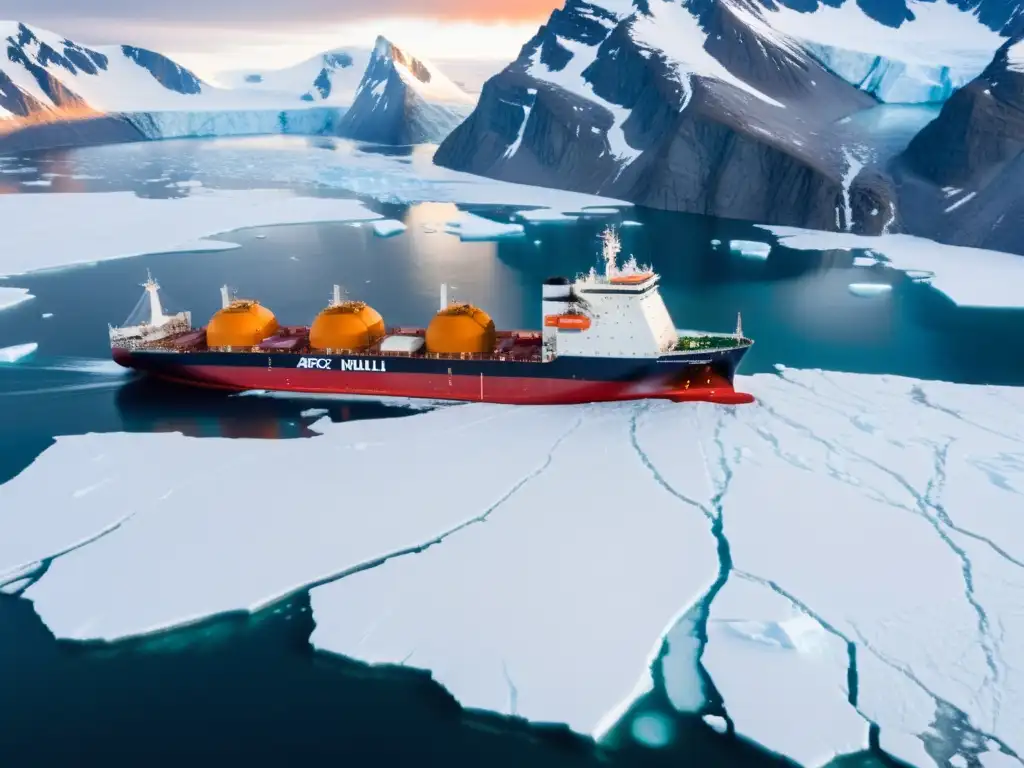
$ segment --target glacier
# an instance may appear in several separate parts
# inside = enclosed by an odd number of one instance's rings
[[[309,107],[305,108],[285,109],[182,110],[171,110],[148,112],[126,112],[116,115],[138,129],[146,139],[200,138],[272,134],[301,135],[333,135],[348,107]]]
[[[780,4],[765,11],[764,16],[772,28],[790,37],[828,70],[886,103],[942,103],[957,89],[981,73],[1005,39],[1003,35],[987,27],[979,18],[977,10],[942,0],[935,2],[907,0],[908,17],[897,27],[881,23],[868,14],[858,3],[849,0],[840,4],[821,4],[808,14]]]
[[[955,91],[975,78],[987,66],[987,61],[967,63],[959,66],[918,64],[909,63],[879,55],[805,41],[802,46],[824,67],[852,85],[874,96],[883,103],[898,104],[928,104],[945,102]]]
[[[0,488],[0,508],[33,512],[0,516],[0,588],[26,596],[59,639],[110,639],[152,632],[224,611],[253,610],[309,588],[316,624],[310,641],[320,651],[427,670],[466,706],[568,724],[576,731],[601,735],[616,720],[655,743],[661,737],[655,722],[632,723],[628,704],[663,681],[676,707],[700,712],[707,694],[694,671],[703,668],[724,703],[706,719],[808,765],[866,746],[875,725],[882,748],[918,767],[935,764],[923,745],[956,762],[1020,765],[1024,743],[1024,627],[1018,596],[1024,588],[1024,529],[1018,512],[1024,487],[1024,389],[951,384],[896,377],[782,369],[740,379],[759,402],[742,408],[656,402],[537,408],[466,403],[390,419],[316,424],[310,440],[269,441],[119,433],[60,437],[31,466]],[[300,505],[291,486],[251,483],[254,471],[282,463],[308,467]],[[356,505],[322,505],[348,480],[374,490]],[[407,482],[391,483],[395,447],[418,459],[404,466]],[[691,642],[670,642],[667,657],[658,651],[688,625],[697,631]],[[436,448],[449,437],[473,449],[452,454]]]

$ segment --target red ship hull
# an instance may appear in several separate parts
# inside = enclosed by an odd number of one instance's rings
[[[755,401],[751,395],[735,391],[730,380],[713,371],[702,372],[699,381],[681,381],[677,374],[640,380],[585,380],[561,377],[446,374],[442,372],[367,372],[324,370],[258,365],[230,365],[190,364],[179,355],[154,354],[115,348],[112,356],[120,364],[172,382],[194,386],[232,391],[263,390],[303,393],[430,399],[530,405],[550,405],[647,399],[665,399],[678,402],[704,401],[727,405],[745,404]]]

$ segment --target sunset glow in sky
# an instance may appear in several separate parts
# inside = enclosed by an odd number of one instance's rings
[[[86,44],[130,43],[160,51],[202,74],[231,69],[285,67],[322,51],[345,46],[371,46],[379,33],[429,59],[512,59],[554,8],[562,6],[564,0],[172,0],[3,0],[3,16],[51,30]]]

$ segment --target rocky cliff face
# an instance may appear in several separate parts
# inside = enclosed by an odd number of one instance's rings
[[[636,0],[635,4],[569,0],[522,50],[517,60],[485,85],[476,109],[442,144],[435,157],[437,164],[507,180],[602,194],[654,207],[775,223],[872,233],[882,231],[891,202],[888,179],[874,170],[863,171],[847,149],[829,137],[829,124],[878,102],[830,73],[791,39],[768,26],[760,5],[742,0]]]
[[[383,38],[378,39],[352,105],[341,119],[337,131],[339,136],[382,144],[399,145],[440,142],[468,115],[472,105],[472,99],[447,78],[435,67],[414,57]]]
[[[947,100],[937,118],[922,129],[894,164],[894,175],[899,184],[900,202],[908,228],[951,243],[1024,253],[1024,186],[1020,181],[1024,172],[1024,41],[1018,36],[1000,47],[986,71]]]

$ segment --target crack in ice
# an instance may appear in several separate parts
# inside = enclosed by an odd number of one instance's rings
[[[940,511],[902,475],[879,462],[849,448],[839,451],[833,444],[817,435],[808,427],[780,413],[762,402],[761,408],[779,421],[802,433],[831,452],[855,458],[880,471],[900,486],[916,502],[916,509],[909,509],[901,505],[895,505],[927,521],[948,549],[959,559],[964,586],[964,596],[976,615],[979,638],[988,669],[983,684],[992,697],[994,706],[994,719],[998,719],[999,709],[998,684],[1001,678],[998,660],[1000,651],[991,634],[987,612],[978,600],[975,594],[972,564],[965,550],[954,542],[944,528],[949,526]]]
[[[395,550],[345,568],[287,590],[252,606],[249,610],[255,612],[282,600],[288,599],[304,592],[330,584],[358,573],[376,568],[393,559],[423,552],[432,547],[438,545],[451,536],[471,526],[487,522],[490,515],[510,500],[525,486],[544,473],[551,465],[558,449],[583,423],[589,412],[588,408],[582,412],[568,429],[554,441],[544,460],[539,466],[516,482],[509,490],[483,512],[458,524],[423,542]]]
[[[698,650],[695,658],[704,689],[705,713],[721,716],[725,720],[728,733],[735,733],[735,726],[725,704],[703,662],[704,653],[708,643],[708,625],[712,603],[726,583],[733,566],[728,540],[724,534],[723,500],[731,483],[732,475],[721,434],[724,428],[726,414],[736,417],[733,409],[720,411],[712,438],[719,450],[718,466],[722,473],[722,481],[716,482],[711,476],[708,459],[700,440],[698,444],[704,461],[705,472],[713,494],[710,499],[710,507],[683,494],[668,483],[640,445],[637,433],[638,421],[641,415],[650,411],[650,404],[636,410],[631,419],[629,432],[631,444],[642,463],[659,485],[674,497],[690,507],[699,510],[710,523],[710,531],[716,542],[719,567],[715,580],[707,591],[696,603],[696,614],[693,624],[693,631],[698,644]]]
[[[91,544],[103,538],[117,530],[138,514],[140,510],[136,510],[102,529],[98,532],[57,552],[35,561],[17,566],[0,575],[0,592],[4,592],[5,588],[18,585],[9,593],[18,598],[28,589],[39,581],[48,571],[54,562],[62,557]]]
[[[968,715],[946,699],[940,696],[928,688],[914,673],[909,667],[900,663],[877,648],[867,639],[856,625],[851,623],[850,628],[857,637],[857,642],[880,662],[912,683],[935,702],[937,707],[945,707],[956,714],[958,719],[964,724],[964,733],[993,742],[999,746],[1002,752],[1016,759],[1024,765],[1024,760],[1007,744],[996,736],[981,730],[971,725]]]

